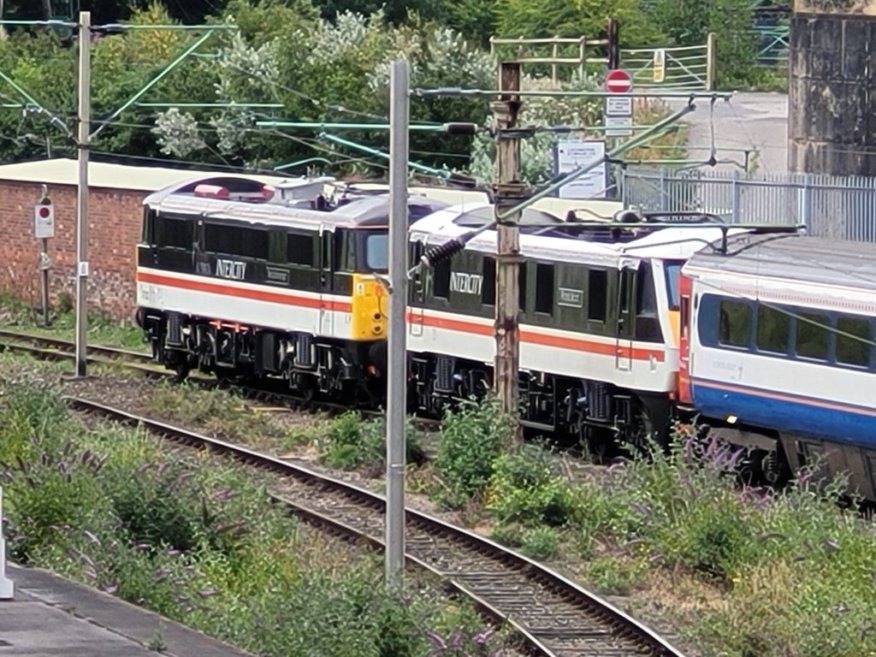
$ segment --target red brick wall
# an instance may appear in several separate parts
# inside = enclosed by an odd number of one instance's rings
[[[90,310],[101,310],[117,319],[131,319],[135,306],[135,269],[136,247],[140,232],[141,203],[147,193],[140,191],[92,188],[89,195],[88,228],[88,258],[90,269],[88,281],[88,304]],[[41,184],[0,180],[0,290],[20,297],[36,308],[40,303],[40,281],[38,268],[39,242],[33,236],[33,205],[40,198]],[[48,193],[55,207],[55,237],[49,240],[51,305],[55,305],[62,294],[75,295],[75,242],[76,186],[49,186]]]

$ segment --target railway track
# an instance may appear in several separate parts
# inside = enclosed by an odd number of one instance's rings
[[[0,329],[0,350],[16,351],[30,354],[39,358],[57,360],[75,358],[75,344],[71,341],[28,333],[22,333]],[[112,347],[88,344],[86,356],[87,362],[94,364],[116,364],[134,370],[151,378],[171,380],[175,378],[174,373],[156,364],[149,353]],[[234,383],[235,388],[247,399],[276,405],[281,403],[291,411],[304,408],[323,411],[330,414],[337,414],[347,411],[349,407],[339,403],[323,400],[307,400],[302,397],[265,388]],[[187,377],[188,381],[206,387],[219,385],[220,381],[214,377],[192,374]],[[420,429],[433,430],[441,423],[433,418],[418,417],[415,422]],[[358,409],[362,415],[373,417],[381,416],[383,412],[367,409]]]
[[[450,590],[471,599],[482,612],[496,621],[507,623],[520,635],[527,653],[549,657],[628,657],[637,656],[682,657],[682,653],[654,632],[604,600],[540,564],[479,536],[409,508],[406,512],[406,559],[409,565],[422,568],[442,578]],[[281,481],[276,499],[305,521],[354,540],[364,540],[375,548],[383,547],[385,501],[382,496],[292,463],[225,442],[83,399],[67,397],[66,401],[74,410],[132,426],[139,426],[156,435],[198,449],[207,450],[280,475]]]

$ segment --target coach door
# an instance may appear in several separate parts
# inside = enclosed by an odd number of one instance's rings
[[[334,314],[332,310],[333,303],[332,296],[333,271],[332,252],[334,234],[321,225],[319,232],[318,260],[319,272],[319,310],[317,335],[330,336],[334,335]]]
[[[615,358],[615,368],[620,371],[631,371],[632,367],[634,324],[633,306],[636,268],[638,261],[628,258],[621,258],[619,265],[619,274],[616,289],[616,304],[617,312]]]
[[[423,334],[423,306],[425,301],[426,269],[423,269],[416,273],[410,282],[409,299],[407,304],[407,318],[409,329],[409,334],[413,337],[421,337]],[[414,241],[410,260],[411,266],[419,263],[424,251],[424,242]]]

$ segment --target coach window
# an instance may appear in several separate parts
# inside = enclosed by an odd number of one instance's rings
[[[837,319],[835,338],[835,359],[837,363],[862,367],[866,367],[870,364],[871,340],[871,329],[870,320],[865,318],[840,315]]]
[[[496,299],[496,262],[494,258],[490,257],[484,257],[482,261],[482,273],[483,279],[481,293],[483,305],[495,305]]]
[[[539,313],[552,314],[554,303],[554,265],[536,264],[536,270],[535,311]]]
[[[784,354],[788,351],[790,316],[784,311],[765,305],[759,305],[757,312],[757,322],[756,345],[759,350]]]
[[[799,312],[795,322],[796,329],[795,348],[796,356],[821,360],[827,360],[829,356],[829,335],[830,325],[828,317],[822,313]]]
[[[750,333],[751,311],[750,307],[746,302],[727,299],[721,299],[719,313],[719,342],[723,345],[738,347],[748,347],[750,343]]]
[[[588,284],[588,319],[592,321],[604,322],[607,314],[607,289],[608,279],[607,272],[603,270],[590,270]]]

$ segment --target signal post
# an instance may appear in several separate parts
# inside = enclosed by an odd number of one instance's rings
[[[520,159],[519,137],[515,132],[521,107],[520,95],[512,92],[520,91],[521,67],[518,62],[500,62],[498,79],[501,96],[490,105],[496,119],[496,157],[495,214],[497,222],[496,303],[495,333],[496,339],[495,387],[502,409],[513,417],[519,413],[519,389],[518,380],[519,358],[519,272],[520,262],[519,229],[520,211],[501,219],[503,212],[519,204],[524,197],[523,186],[519,181]]]

